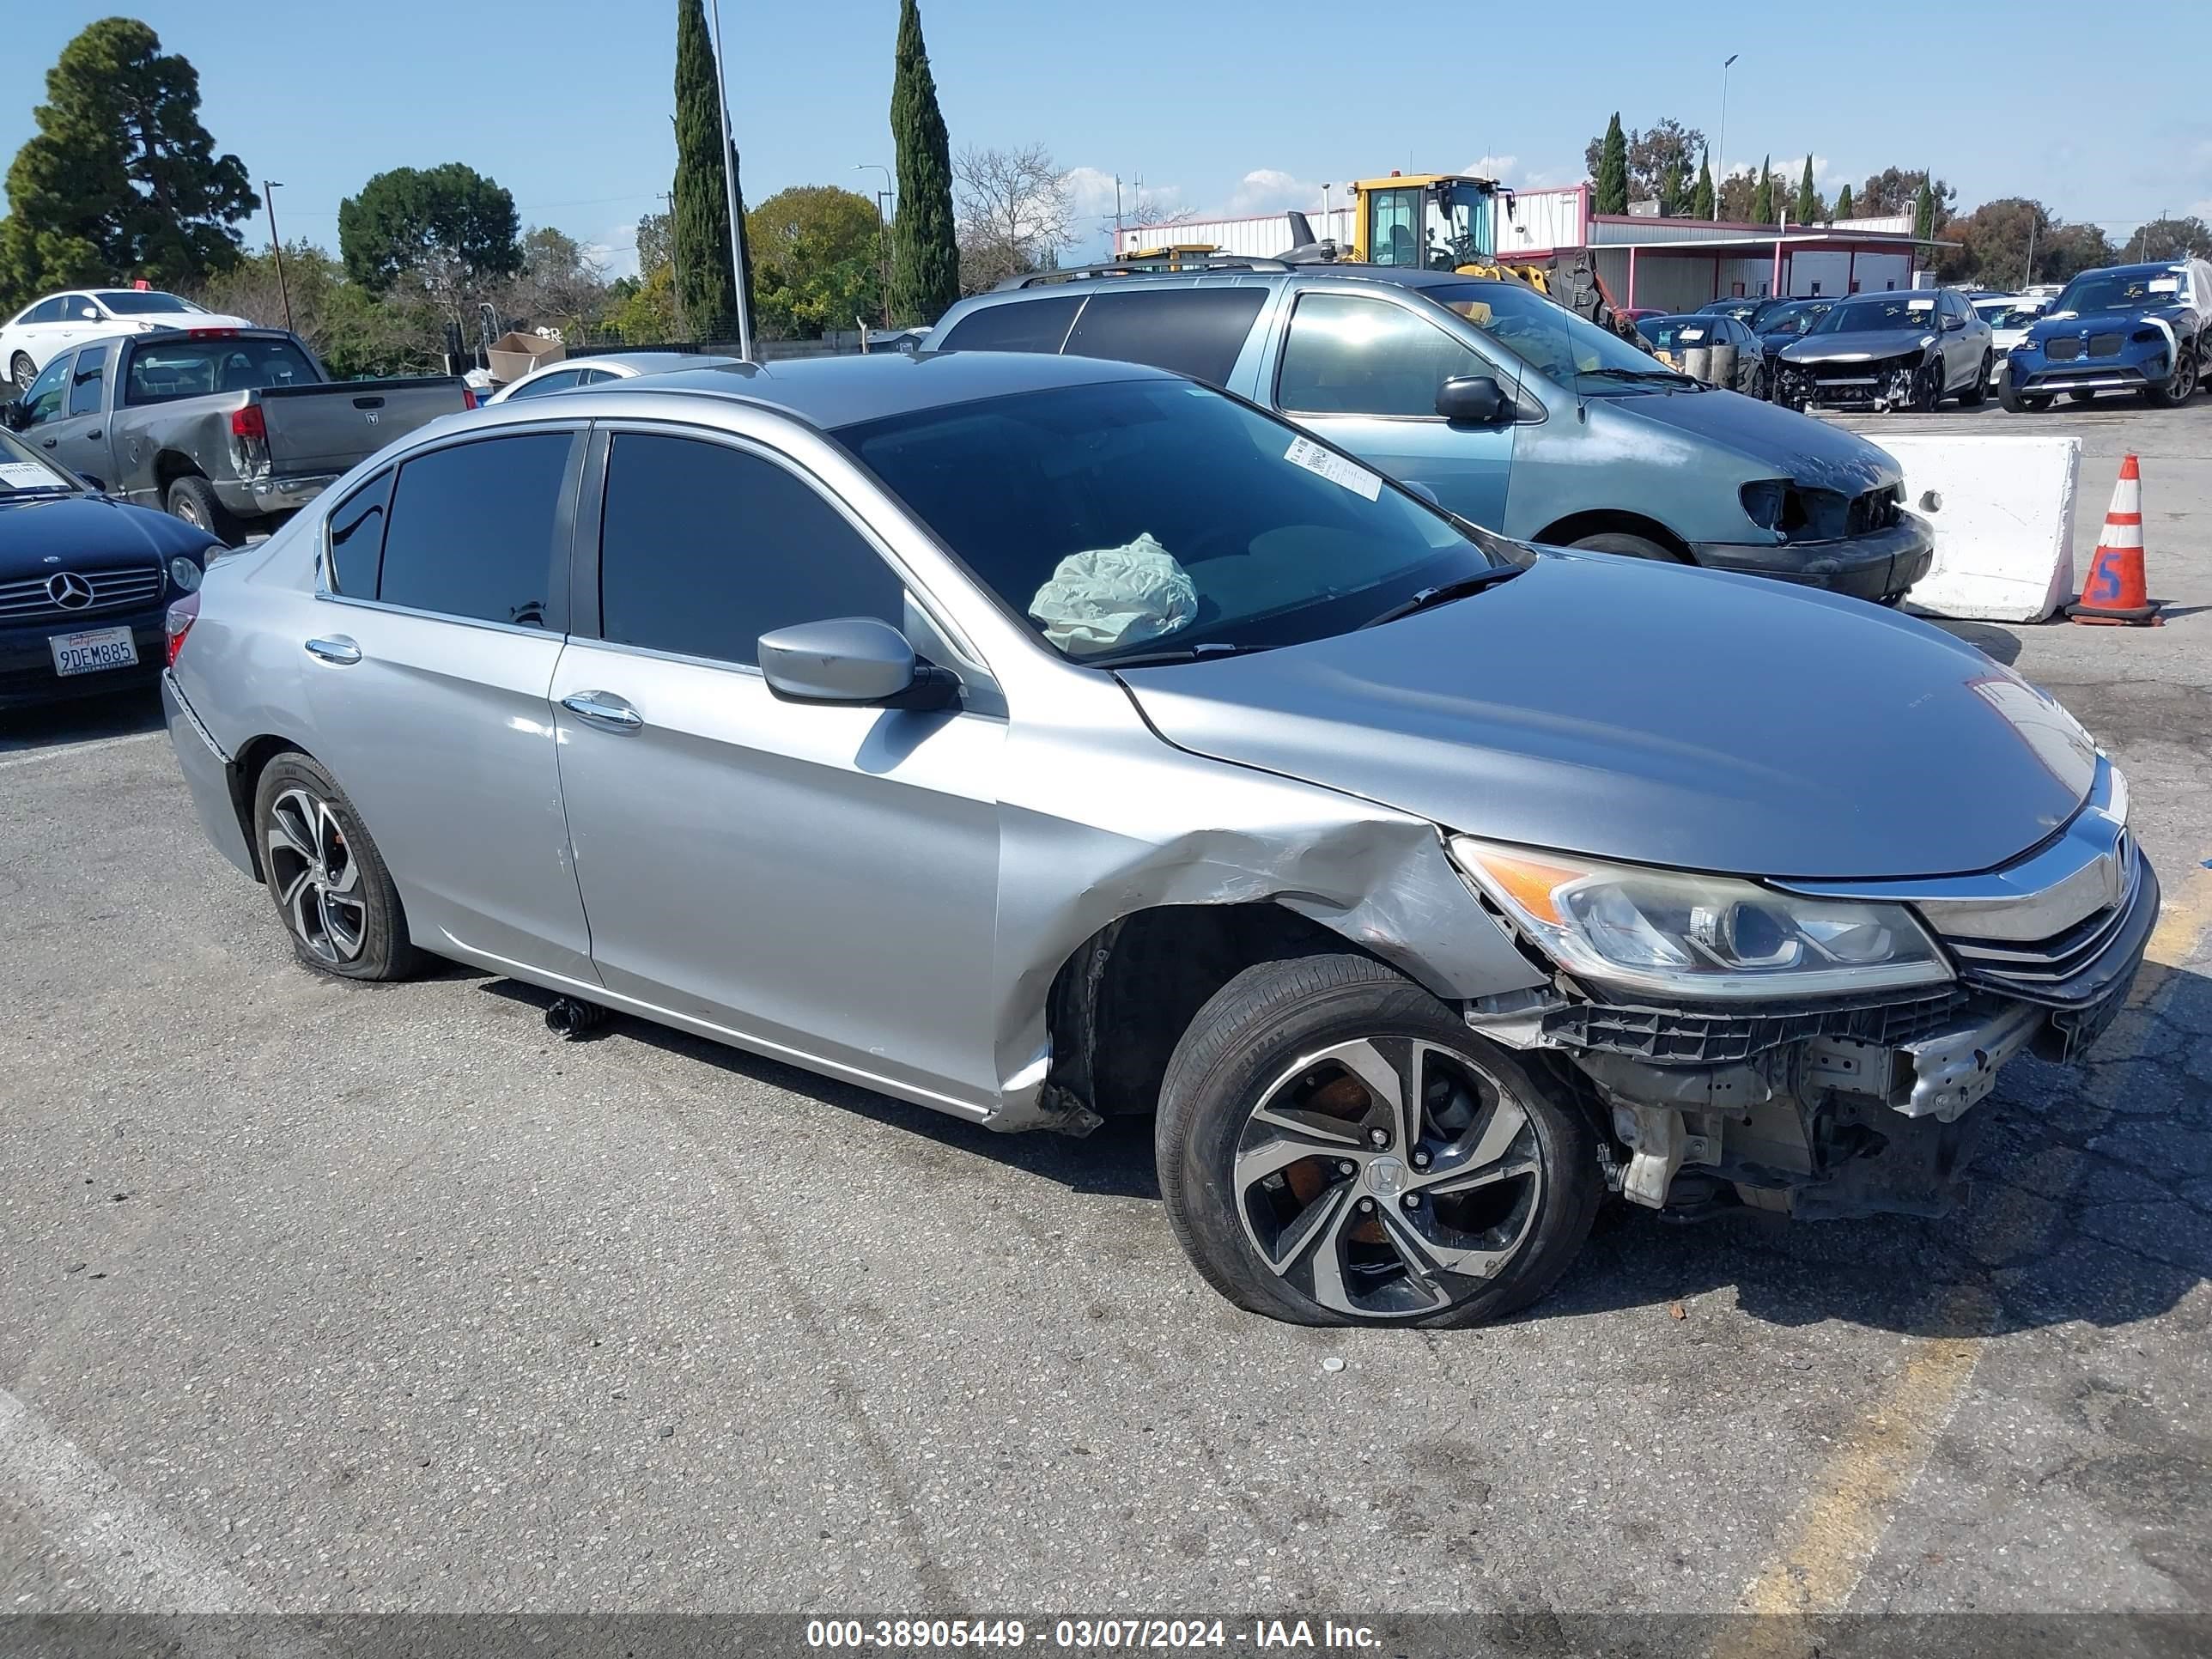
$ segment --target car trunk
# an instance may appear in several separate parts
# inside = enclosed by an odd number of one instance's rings
[[[462,382],[447,376],[265,388],[257,393],[265,417],[271,472],[279,477],[342,473],[386,445],[443,415],[459,412],[464,407]]]

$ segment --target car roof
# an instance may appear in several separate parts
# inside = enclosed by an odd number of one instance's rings
[[[2158,260],[2097,268],[2078,273],[2078,276],[2116,275],[2132,276],[2154,276],[2184,271],[2189,264],[2188,260]]]
[[[895,352],[685,369],[593,386],[573,395],[580,397],[657,395],[672,392],[709,394],[769,405],[826,429],[953,404],[1039,390],[1133,380],[1170,380],[1177,377],[1145,366],[1097,359],[994,351],[922,353]]]

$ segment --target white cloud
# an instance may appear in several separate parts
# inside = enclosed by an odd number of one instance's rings
[[[1117,183],[1114,173],[1084,165],[1069,169],[1060,176],[1069,192],[1073,216],[1079,227],[1098,224],[1111,228],[1116,212]],[[1180,185],[1155,186],[1124,177],[1118,185],[1119,205],[1125,224],[1170,217],[1183,212],[1186,203]]]
[[[1294,209],[1314,210],[1319,207],[1322,197],[1321,183],[1304,180],[1282,169],[1258,168],[1247,173],[1229,200],[1223,216],[1253,216]]]
[[[1509,185],[1518,185],[1522,181],[1518,171],[1519,158],[1514,155],[1492,155],[1486,154],[1466,164],[1460,171],[1478,177],[1490,178]]]

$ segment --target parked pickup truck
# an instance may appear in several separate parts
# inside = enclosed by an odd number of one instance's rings
[[[257,520],[275,520],[302,506],[365,457],[439,416],[474,406],[463,381],[449,376],[334,382],[302,341],[283,330],[205,326],[104,337],[59,352],[4,411],[5,425],[82,478],[135,504],[165,509],[232,545],[239,544]]]

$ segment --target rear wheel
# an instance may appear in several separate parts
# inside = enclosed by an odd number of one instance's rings
[[[302,964],[320,972],[355,980],[385,981],[404,978],[416,968],[421,956],[409,939],[398,894],[379,852],[348,798],[325,769],[304,753],[290,752],[277,757],[263,770],[256,792],[254,825],[267,885]]]
[[[194,474],[173,480],[166,494],[166,505],[170,514],[229,546],[238,546],[244,538],[239,521],[222,505],[208,480]]]
[[[1176,1048],[1164,1077],[1155,1139],[1161,1190],[1176,1236],[1208,1283],[1242,1308],[1299,1324],[1466,1326],[1499,1317],[1540,1297],[1565,1271],[1587,1236],[1603,1188],[1592,1127],[1571,1103],[1555,1103],[1535,1076],[1511,1055],[1471,1035],[1449,1008],[1385,965],[1354,955],[1324,955],[1262,964],[1237,975],[1199,1012]]]
[[[1676,556],[1668,549],[1653,540],[1631,533],[1609,532],[1593,534],[1580,538],[1569,544],[1576,549],[1611,553],[1632,557],[1664,562],[1676,562]]]
[[[1978,408],[1984,403],[1994,369],[1994,353],[1985,353],[1980,363],[1977,376],[1972,386],[1960,393],[1959,400],[1962,407]]]
[[[27,389],[36,378],[36,368],[27,355],[18,350],[10,359],[9,374],[12,383],[19,391]]]

